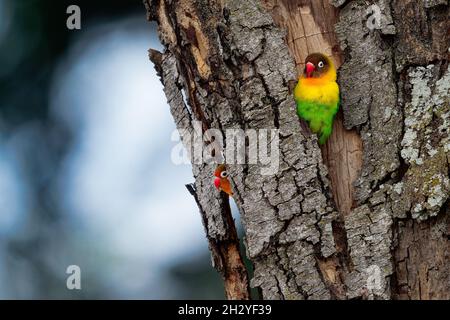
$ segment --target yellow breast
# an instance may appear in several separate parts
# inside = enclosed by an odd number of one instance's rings
[[[294,93],[296,100],[307,101],[314,101],[325,104],[333,104],[339,102],[339,87],[335,81],[323,81],[327,79],[321,79],[301,78],[295,88]]]

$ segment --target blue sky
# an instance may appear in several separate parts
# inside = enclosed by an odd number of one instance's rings
[[[48,267],[63,278],[67,264],[78,264],[88,279],[92,277],[101,277],[100,282],[110,290],[107,297],[120,298],[171,298],[176,289],[164,272],[165,268],[175,262],[207,252],[207,242],[196,204],[184,185],[193,181],[190,165],[173,165],[170,157],[171,149],[176,143],[170,139],[175,128],[160,82],[148,57],[147,49],[160,47],[153,28],[141,15],[121,21],[83,28],[78,34],[65,57],[60,61],[52,79],[53,84],[49,93],[51,116],[55,122],[68,128],[73,137],[68,143],[68,151],[50,183],[57,200],[56,206],[67,220],[65,235],[52,234],[51,229],[36,232],[46,232],[52,244],[46,251]],[[28,199],[27,182],[21,175],[20,163],[13,158],[21,152],[11,137],[9,142],[0,138],[0,206],[9,209],[0,216],[0,238],[23,229],[21,216],[26,215],[35,199]],[[39,125],[30,124],[19,129],[17,135],[28,141],[41,132]],[[30,297],[31,284],[13,294],[6,288],[0,289],[0,297]],[[64,239],[71,243],[60,252],[56,244]],[[0,258],[7,249],[0,247]],[[3,267],[0,262],[0,283]],[[90,286],[86,279],[85,288]]]
[[[170,161],[170,151],[174,144],[170,139],[174,126],[161,85],[147,54],[148,48],[159,46],[150,26],[140,16],[126,21],[91,28],[80,37],[61,64],[54,81],[52,109],[56,118],[66,123],[75,137],[59,179],[59,190],[64,193],[61,205],[64,210],[102,240],[104,246],[130,263],[122,263],[123,270],[114,271],[128,278],[122,285],[138,286],[145,283],[141,277],[148,277],[149,272],[156,276],[148,281],[159,281],[159,274],[166,265],[178,259],[206,250],[207,244],[196,204],[183,185],[193,180],[190,166],[185,165],[177,166]]]

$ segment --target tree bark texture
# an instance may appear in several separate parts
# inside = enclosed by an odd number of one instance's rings
[[[450,299],[449,245],[450,141],[449,5],[447,0],[379,0],[375,1],[311,0],[145,0],[150,19],[158,22],[160,38],[166,50],[162,53],[151,50],[150,56],[158,71],[177,127],[191,132],[195,130],[193,121],[201,121],[203,129],[279,129],[280,170],[273,176],[261,175],[260,165],[229,165],[228,170],[245,232],[246,253],[254,266],[254,275],[250,282],[251,286],[259,288],[266,299]],[[212,183],[214,165],[193,164],[194,190],[210,245],[214,264],[224,277],[227,298],[249,299],[247,274],[236,246],[237,240],[227,198],[217,193]],[[331,55],[339,68],[338,80],[341,90],[341,110],[334,124],[333,134],[324,147],[318,148],[317,139],[298,118],[292,92],[306,56],[316,50]],[[374,28],[367,27],[376,8],[381,16]]]

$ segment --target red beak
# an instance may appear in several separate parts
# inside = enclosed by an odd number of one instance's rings
[[[308,78],[311,78],[312,76],[312,74],[315,70],[315,65],[313,63],[309,62],[307,63],[306,64],[306,74]]]
[[[218,190],[220,186],[220,178],[216,177],[218,178],[215,178],[214,183],[215,186]]]

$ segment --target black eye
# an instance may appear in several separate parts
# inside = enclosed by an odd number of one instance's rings
[[[228,176],[227,171],[222,171],[220,174],[221,178],[226,178]]]
[[[321,61],[318,63],[318,67],[320,68],[323,68],[324,64],[323,61]]]

